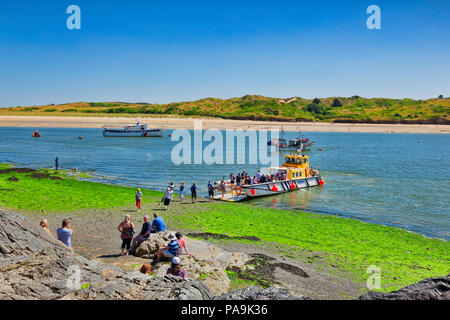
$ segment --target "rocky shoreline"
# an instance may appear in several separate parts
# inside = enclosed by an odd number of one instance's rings
[[[199,281],[164,275],[154,276],[145,275],[136,271],[125,271],[118,267],[105,264],[99,261],[87,259],[70,251],[42,229],[35,223],[21,215],[8,211],[0,210],[0,299],[10,299],[17,300],[28,299],[51,300],[55,299],[74,300],[136,299],[155,300],[162,299],[197,300],[224,299],[230,296],[214,296],[208,287]],[[248,296],[277,298],[294,298],[284,291],[274,288],[263,290],[256,288],[252,288],[242,293],[242,297]],[[240,295],[235,292],[233,298]]]
[[[0,299],[38,299],[51,300],[55,299],[84,300],[133,299],[148,299],[153,300],[164,299],[197,300],[224,299],[233,300],[246,299],[269,300],[310,299],[305,296],[294,296],[287,291],[274,286],[265,289],[252,286],[218,294],[220,290],[210,288],[207,283],[192,279],[184,279],[165,275],[162,263],[155,271],[160,270],[155,276],[142,274],[136,271],[125,271],[120,267],[109,265],[97,260],[91,260],[70,251],[32,221],[22,215],[4,210],[0,210]],[[450,299],[450,276],[424,280],[397,291],[388,293],[370,292],[358,297],[362,300],[421,299],[421,300]],[[224,267],[239,268],[243,266],[248,258],[268,258],[261,256],[247,256],[241,253],[231,254],[197,239],[198,245],[192,244],[192,249],[208,252],[209,256],[190,258],[192,262],[185,262],[187,266],[201,268],[208,265],[211,270],[219,272]],[[165,233],[159,237],[147,242],[141,249],[141,255],[151,255],[156,243],[165,241]],[[194,268],[191,273],[195,274]]]

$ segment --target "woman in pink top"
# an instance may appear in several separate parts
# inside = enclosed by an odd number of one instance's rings
[[[178,231],[175,235],[179,244],[180,248],[185,250],[186,254],[190,255],[190,253],[189,253],[187,248],[186,247],[185,241],[182,237],[184,236],[179,232]]]
[[[136,206],[138,209],[139,212],[141,209],[142,196],[143,196],[141,191],[139,187],[137,190],[136,199]]]

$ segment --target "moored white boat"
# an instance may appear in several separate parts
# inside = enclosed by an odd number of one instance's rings
[[[103,136],[108,137],[162,137],[164,132],[163,128],[148,128],[148,124],[140,124],[138,120],[135,125],[131,125],[125,126],[121,128],[105,127],[103,131]]]

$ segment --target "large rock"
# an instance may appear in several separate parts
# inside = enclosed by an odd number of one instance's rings
[[[448,276],[433,278],[429,278],[403,288],[397,291],[386,293],[371,291],[358,297],[361,300],[450,300],[450,275],[446,275]]]
[[[186,271],[186,276],[191,279],[200,280],[216,295],[228,292],[230,287],[230,280],[224,269],[228,267],[242,267],[249,258],[246,254],[238,252],[229,252],[211,245],[206,242],[186,237],[184,237],[188,249],[191,255],[182,254],[180,257],[182,266]],[[166,231],[159,233],[153,234],[136,249],[136,256],[143,257],[152,258],[160,246],[167,244],[168,240],[168,235],[173,231]],[[156,264],[151,271],[158,276],[164,276],[171,261]]]
[[[106,265],[100,262],[89,260],[72,252],[33,222],[20,215],[11,212],[0,210],[0,299],[146,299],[209,299],[213,296],[205,285],[197,281],[168,276],[155,278],[134,272],[125,272],[120,268]]]

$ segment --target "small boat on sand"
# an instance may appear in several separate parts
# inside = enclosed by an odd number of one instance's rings
[[[161,128],[148,128],[148,124],[141,124],[138,120],[135,125],[130,125],[122,127],[123,128],[104,127],[103,136],[108,137],[162,137],[164,130]]]
[[[213,198],[217,200],[222,200],[235,202],[250,198],[274,195],[311,187],[320,186],[324,184],[319,171],[311,168],[309,164],[309,156],[300,154],[290,154],[284,156],[285,163],[279,167],[272,167],[268,168],[268,176],[271,177],[269,181],[262,181],[252,184],[244,184],[240,186],[236,186],[228,181],[226,183],[223,197],[221,192]]]

